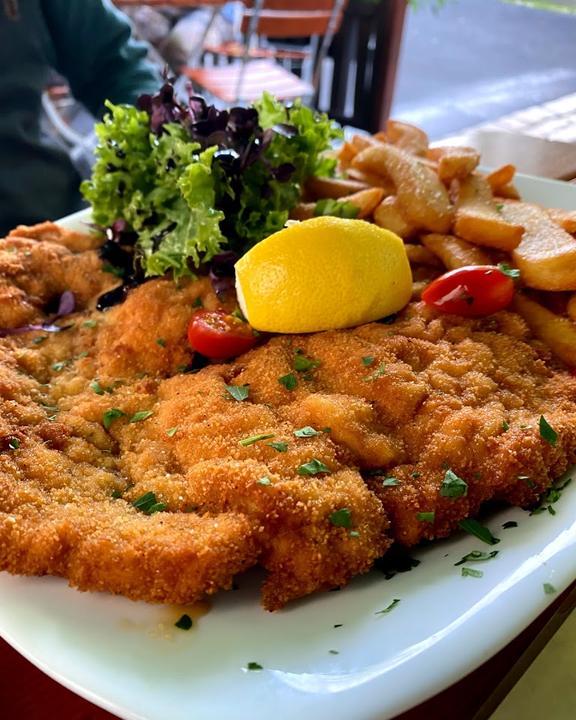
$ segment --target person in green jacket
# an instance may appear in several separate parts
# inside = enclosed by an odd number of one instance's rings
[[[130,26],[124,15],[107,0],[0,0],[0,238],[18,224],[31,224],[48,219],[56,219],[82,208],[79,190],[80,177],[65,151],[50,145],[40,131],[41,97],[51,73],[55,70],[66,79],[74,96],[95,116],[103,116],[106,98],[115,103],[134,103],[140,94],[157,92],[161,80],[160,75],[146,59],[146,46],[132,39]]]

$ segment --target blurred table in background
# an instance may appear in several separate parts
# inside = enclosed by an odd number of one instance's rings
[[[514,164],[519,172],[556,179],[571,180],[576,178],[576,94],[572,94],[544,104],[530,107],[487,123],[467,129],[457,135],[446,138],[432,144],[439,145],[466,145],[480,150],[483,166],[494,167],[509,163]]]

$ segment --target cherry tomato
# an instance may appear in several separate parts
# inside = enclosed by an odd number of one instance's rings
[[[257,336],[249,324],[232,315],[220,310],[212,311],[203,309],[197,311],[192,318],[188,327],[188,341],[194,350],[211,359],[218,360],[223,360],[237,356],[251,349],[257,343]]]
[[[514,293],[514,280],[495,266],[465,266],[449,272],[432,281],[422,292],[422,300],[441,312],[469,317],[479,317],[489,315],[507,307],[512,300]]]

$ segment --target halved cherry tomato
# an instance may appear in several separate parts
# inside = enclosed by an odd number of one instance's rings
[[[514,293],[514,280],[495,266],[465,266],[449,272],[432,281],[422,292],[422,300],[441,312],[469,317],[479,317],[489,315],[504,309],[511,303]]]
[[[250,325],[234,316],[223,311],[211,311],[203,309],[197,311],[192,318],[188,327],[188,341],[194,350],[211,359],[218,360],[225,360],[241,354],[252,348],[257,343],[257,336]]]

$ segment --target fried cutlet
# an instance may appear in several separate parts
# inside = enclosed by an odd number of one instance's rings
[[[407,545],[447,535],[491,498],[527,506],[576,460],[576,379],[555,365],[543,346],[532,340],[522,318],[507,312],[476,321],[438,315],[421,304],[411,304],[394,322],[302,336],[274,336],[235,361],[189,372],[192,355],[185,341],[186,326],[198,302],[211,309],[220,303],[207,281],[152,280],[132,291],[124,303],[102,314],[92,310],[103,272],[78,278],[81,312],[66,318],[67,329],[53,334],[32,332],[0,340],[0,566],[13,573],[61,575],[83,590],[108,590],[135,599],[186,603],[232,585],[235,574],[257,563],[267,570],[262,602],[270,610],[314,591],[344,585],[353,575],[366,571],[394,540]],[[18,275],[0,271],[0,279],[11,289],[18,288],[31,303],[34,321],[42,320],[42,304]],[[56,242],[52,225],[49,245],[64,247],[73,257],[95,252],[88,243],[65,236]],[[448,470],[466,483],[467,493],[451,498],[442,492]],[[541,436],[538,420],[543,414],[558,436],[554,445]],[[20,229],[20,235],[42,246],[42,232]],[[137,508],[146,496],[159,511],[148,515]]]

